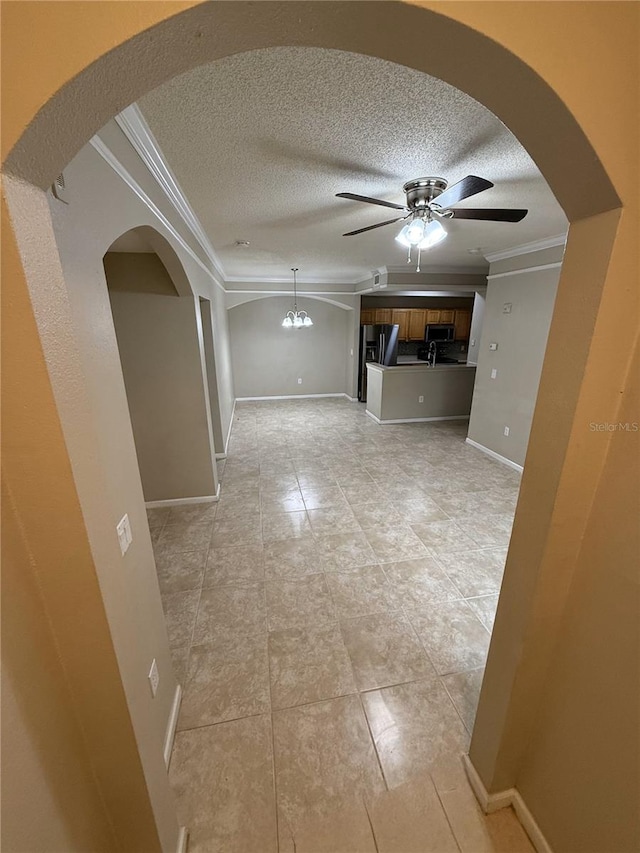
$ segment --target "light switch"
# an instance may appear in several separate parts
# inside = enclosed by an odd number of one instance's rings
[[[125,514],[116,527],[116,529],[120,545],[122,555],[125,554],[132,542],[132,533],[129,519],[127,514]]]
[[[510,314],[512,310],[512,303],[504,303],[503,306],[503,313],[508,314]]]
[[[491,371],[491,375],[490,377],[492,380],[497,378],[497,369],[493,368]]]
[[[491,342],[489,346],[489,350],[492,351],[497,351],[498,349],[498,343],[496,342]]]

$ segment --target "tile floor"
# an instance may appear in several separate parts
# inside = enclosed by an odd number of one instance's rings
[[[529,843],[511,811],[482,817],[461,770],[460,755],[468,748],[519,486],[519,476],[464,443],[466,422],[378,426],[365,415],[364,406],[339,399],[237,404],[219,503],[148,511],[174,664],[184,692],[170,772],[182,821],[190,830],[190,853],[312,853],[381,853],[531,851]]]

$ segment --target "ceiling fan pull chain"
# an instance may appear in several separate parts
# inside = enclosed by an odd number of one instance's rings
[[[411,263],[411,246],[409,246],[408,251],[407,262],[408,264]]]
[[[420,270],[421,252],[420,246],[418,246],[418,257],[417,264],[416,273],[418,273],[422,270]]]

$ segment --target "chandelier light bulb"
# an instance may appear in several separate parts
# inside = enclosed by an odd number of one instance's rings
[[[284,319],[282,323],[282,326],[286,328],[291,328],[293,325],[293,321],[291,317],[288,313],[287,315]]]
[[[304,319],[303,323],[305,327],[309,327],[313,325],[311,318],[307,315]]]

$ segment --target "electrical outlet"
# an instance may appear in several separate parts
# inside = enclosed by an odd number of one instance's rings
[[[476,339],[471,339],[470,344],[471,347],[475,347],[476,345]]]
[[[422,395],[418,397],[418,402],[420,403],[424,403],[424,395],[423,397]]]
[[[509,436],[510,432],[510,428],[507,426],[505,426],[504,429],[504,436]]]
[[[491,351],[497,351],[498,349],[498,343],[494,342],[492,342],[491,344],[490,342],[489,349]]]
[[[491,373],[490,377],[492,380],[497,378],[497,369],[493,368],[491,371]]]
[[[121,520],[117,523],[116,529],[120,545],[122,555],[125,554],[132,542],[132,533],[129,519],[126,513]]]
[[[298,376],[298,385],[302,385],[302,376]]]
[[[352,347],[350,350],[350,356],[353,357],[354,353],[354,351]]]
[[[508,314],[512,313],[512,303],[504,303],[503,306],[503,313]]]
[[[148,676],[151,692],[154,698],[156,696],[159,685],[159,673],[156,661],[157,660],[153,659]]]

